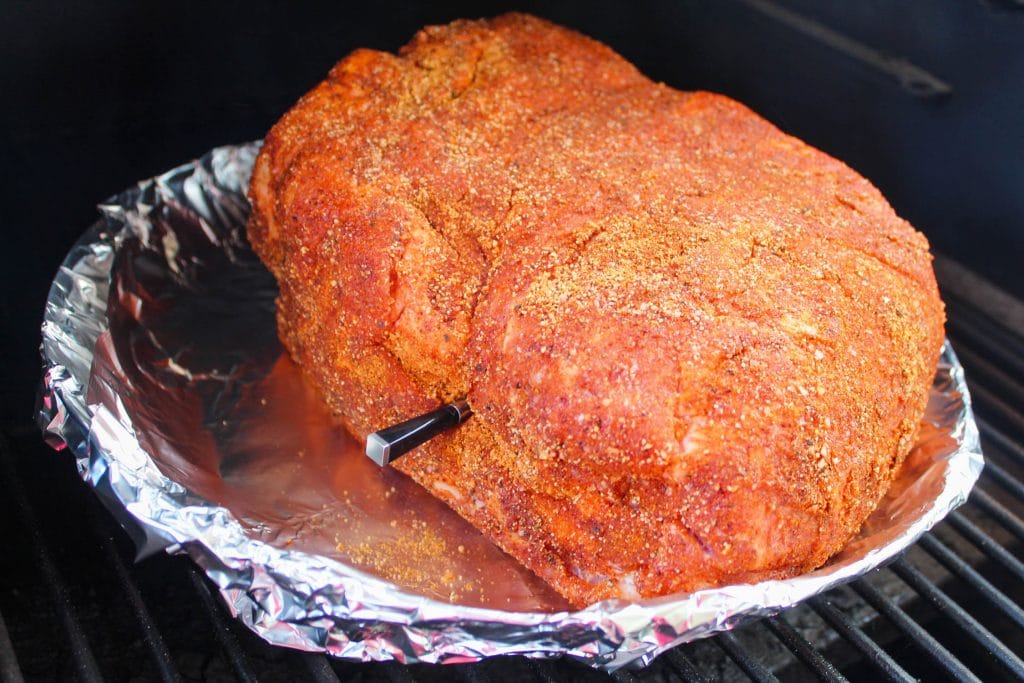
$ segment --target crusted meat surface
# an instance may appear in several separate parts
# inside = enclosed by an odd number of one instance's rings
[[[853,536],[889,486],[915,438],[943,335],[943,318],[925,238],[895,214],[876,189],[845,165],[781,132],[734,100],[702,92],[681,92],[649,80],[610,49],[584,36],[529,16],[514,15],[423,29],[398,55],[359,49],[344,59],[270,131],[252,176],[250,240],[280,282],[280,337],[340,419],[357,437],[465,394],[477,414],[467,422],[395,463],[577,605],[612,597],[636,598],[799,573],[821,565]]]

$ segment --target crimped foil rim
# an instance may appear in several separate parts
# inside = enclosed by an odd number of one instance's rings
[[[946,396],[960,402],[948,430],[958,447],[942,457],[945,469],[941,491],[893,541],[866,550],[859,559],[836,564],[790,579],[727,587],[634,602],[611,599],[574,612],[511,612],[445,603],[416,595],[332,559],[277,547],[248,537],[230,512],[198,497],[161,473],[137,439],[131,417],[117,399],[90,404],[87,399],[95,350],[106,329],[106,298],[113,259],[124,240],[146,238],[146,211],[162,200],[186,203],[204,229],[222,220],[237,220],[258,143],[216,148],[200,159],[140,183],[100,206],[104,218],[81,237],[59,270],[49,294],[42,328],[44,375],[38,420],[50,444],[71,450],[81,473],[128,527],[137,522],[141,529],[140,554],[158,548],[190,555],[216,584],[232,613],[268,642],[355,660],[396,660],[400,662],[466,662],[504,653],[537,657],[566,655],[606,670],[645,664],[666,649],[778,611],[855,578],[895,557],[966,498],[982,467],[979,438],[962,369],[950,344],[946,341],[938,368]]]

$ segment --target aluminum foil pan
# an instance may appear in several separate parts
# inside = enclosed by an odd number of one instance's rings
[[[982,467],[979,439],[961,366],[947,342],[939,365],[921,436],[898,481],[856,540],[821,569],[792,579],[734,586],[635,602],[611,600],[572,612],[561,598],[442,504],[397,472],[378,469],[344,431],[334,425],[278,342],[274,318],[275,282],[251,252],[243,232],[248,209],[245,191],[258,143],[215,149],[201,159],[140,183],[100,206],[102,219],[75,244],[51,286],[42,330],[45,377],[38,419],[51,445],[72,451],[79,470],[135,537],[140,556],[160,550],[190,555],[217,585],[232,613],[269,642],[349,659],[411,662],[464,662],[501,654],[573,657],[606,670],[645,664],[666,649],[777,611],[861,575],[896,556],[966,498]]]

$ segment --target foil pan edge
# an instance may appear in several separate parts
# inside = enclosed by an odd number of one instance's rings
[[[236,214],[259,143],[218,148],[197,160],[140,184],[99,206],[104,218],[88,230],[71,250],[50,287],[42,329],[44,373],[36,420],[50,445],[71,450],[82,478],[94,486],[125,526],[138,525],[133,537],[142,555],[160,548],[189,555],[217,585],[231,613],[268,642],[353,660],[395,660],[403,663],[472,661],[499,654],[522,654],[533,657],[570,656],[607,671],[646,664],[664,650],[770,614],[860,576],[894,558],[965,499],[983,467],[979,438],[962,369],[950,344],[946,341],[938,370],[948,378],[947,393],[960,402],[949,430],[958,447],[943,457],[945,469],[942,490],[905,530],[885,545],[868,550],[859,560],[825,568],[792,579],[723,588],[639,602],[606,601],[575,612],[511,612],[450,604],[403,592],[394,585],[327,558],[279,548],[248,537],[229,511],[194,496],[159,471],[133,433],[131,415],[118,409],[118,402],[87,403],[93,356],[106,331],[105,316],[111,269],[119,246],[125,238],[147,239],[146,210],[163,198],[188,204],[202,222]]]

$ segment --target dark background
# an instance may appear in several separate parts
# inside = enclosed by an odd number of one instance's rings
[[[96,218],[94,204],[141,178],[154,175],[219,145],[256,139],[337,60],[358,45],[395,51],[422,25],[522,9],[576,28],[611,45],[652,77],[682,89],[709,89],[735,96],[780,126],[847,162],[879,186],[900,213],[928,235],[937,251],[950,255],[1020,297],[1024,291],[1019,265],[1024,249],[1024,14],[1015,0],[924,2],[814,0],[686,2],[460,2],[423,5],[374,0],[353,4],[229,3],[7,2],[0,25],[0,128],[2,252],[3,417],[6,422],[28,420],[39,372],[38,327],[49,282],[72,241]]]

